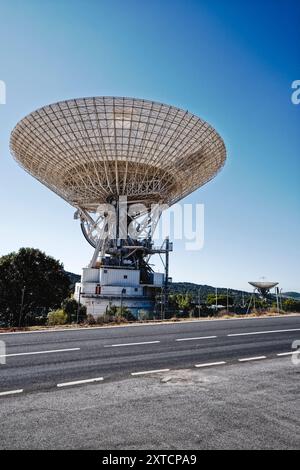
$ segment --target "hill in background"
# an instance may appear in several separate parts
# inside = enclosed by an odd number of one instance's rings
[[[200,288],[201,299],[205,300],[208,294],[215,294],[216,288],[212,286],[207,285],[203,285],[187,282],[174,282],[170,284],[170,293],[190,293],[196,299],[198,299],[199,291]],[[66,272],[70,279],[71,289],[74,289],[75,283],[80,281],[81,276],[77,274],[69,272]],[[249,297],[249,292],[232,289],[229,289],[230,294],[236,298],[240,298],[244,295],[245,298]],[[219,295],[228,293],[226,288],[218,288],[218,293]]]
[[[70,290],[73,290],[75,287],[76,282],[80,282],[81,278],[81,276],[77,274],[71,272],[65,271],[68,276],[70,280]]]
[[[216,290],[216,287],[187,282],[174,282],[170,284],[170,293],[190,293],[196,301],[198,298],[200,288],[200,296],[202,301],[206,299],[209,294],[215,294]],[[245,301],[251,294],[251,292],[244,291],[233,289],[228,289],[230,295],[234,297],[237,301],[243,297],[244,297]],[[74,289],[75,283],[80,281],[81,276],[77,274],[69,272],[66,272],[70,279],[71,287],[69,288]],[[283,296],[297,300],[300,300],[300,293],[296,292],[286,292],[282,294]],[[227,295],[227,288],[222,288],[218,287],[218,295]]]
[[[281,294],[283,295],[283,296],[297,300],[300,300],[300,293],[296,292],[285,292]]]
[[[204,285],[187,282],[173,282],[170,286],[170,293],[191,293],[194,299],[198,299],[199,294],[200,292],[200,297],[202,301],[206,299],[209,294],[216,294],[216,287],[208,285]],[[237,300],[239,299],[241,300],[243,296],[246,300],[251,294],[251,293],[244,291],[233,289],[228,289],[228,293]],[[227,288],[222,288],[218,287],[217,289],[218,295],[227,295]]]

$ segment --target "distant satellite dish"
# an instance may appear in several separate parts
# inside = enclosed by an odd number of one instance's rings
[[[278,282],[258,281],[259,282],[249,281],[249,284],[253,286],[257,290],[261,297],[266,298],[269,293],[269,292],[271,289],[279,284]]]
[[[278,282],[259,282],[261,281],[255,282],[252,281],[248,283],[258,289],[270,290],[271,289],[279,284]]]

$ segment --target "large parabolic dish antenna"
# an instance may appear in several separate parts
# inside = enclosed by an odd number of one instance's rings
[[[139,99],[114,97],[95,97],[64,101],[43,107],[23,118],[13,130],[10,143],[11,152],[19,164],[29,173],[76,208],[75,217],[80,219],[84,236],[95,249],[93,256],[87,268],[83,268],[81,283],[76,283],[75,298],[86,305],[88,313],[102,315],[112,305],[125,306],[138,315],[141,309],[152,312],[156,305],[157,291],[161,291],[160,310],[168,303],[168,258],[172,245],[167,238],[161,246],[154,247],[153,234],[162,210],[180,200],[213,178],[224,164],[226,157],[225,145],[219,134],[205,121],[187,111],[163,104]],[[153,254],[165,254],[164,274],[154,272],[149,260]],[[113,206],[119,216],[124,198],[127,211],[121,223],[120,217],[112,218],[103,205]],[[126,231],[134,223],[137,231]],[[152,210],[154,206],[160,206],[158,211]]]
[[[34,111],[20,121],[12,132],[10,146],[12,154],[22,167],[33,176],[72,205],[93,212],[99,204],[108,202],[112,197],[127,196],[129,202],[143,202],[146,206],[157,202],[172,205],[213,178],[223,165],[226,157],[226,150],[222,138],[208,123],[187,111],[163,104],[139,99],[112,97],[95,97],[64,101],[49,105]]]

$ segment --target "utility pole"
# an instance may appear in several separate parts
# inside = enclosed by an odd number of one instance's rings
[[[22,289],[21,302],[19,318],[19,327],[21,327],[22,320],[23,308],[24,303],[24,299],[26,287],[24,284],[24,287]]]
[[[216,293],[215,297],[217,298],[215,298],[216,302],[215,304],[216,310],[217,313],[218,309],[218,289],[216,286],[215,291],[215,295]]]
[[[229,310],[229,291],[227,287],[227,313]]]
[[[164,316],[165,318],[165,313],[167,306],[168,308],[169,296],[169,237],[166,237],[165,244],[166,251],[165,254],[165,276],[164,303]]]
[[[120,311],[121,309],[120,313],[122,316],[123,308],[123,294],[125,294],[126,290],[125,288],[122,288],[121,292],[120,307]]]
[[[200,296],[201,292],[201,288],[199,288],[198,291],[198,305],[199,319],[201,315],[201,300]]]
[[[283,310],[282,299],[282,287],[279,292],[280,305],[280,309]]]
[[[81,285],[79,288],[79,295],[77,309],[77,325],[79,322],[79,316],[80,308],[81,292]]]
[[[278,315],[280,310],[279,301],[279,288],[277,287],[275,288],[276,296],[277,311]]]

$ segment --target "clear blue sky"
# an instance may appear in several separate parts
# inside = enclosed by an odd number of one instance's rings
[[[83,238],[77,222],[73,220],[73,208],[20,169],[10,156],[8,144],[11,130],[19,119],[36,108],[55,101],[82,96],[103,95],[131,96],[156,100],[184,108],[199,115],[213,125],[224,138],[228,151],[228,159],[224,169],[213,181],[190,196],[184,202],[205,203],[205,246],[200,252],[185,252],[181,242],[175,242],[175,250],[171,257],[171,274],[174,280],[248,289],[247,282],[264,276],[279,281],[284,290],[300,290],[299,260],[300,208],[299,188],[300,164],[300,107],[291,103],[291,82],[300,78],[300,2],[296,0],[262,0],[258,1],[224,0],[103,1],[99,0],[1,0],[0,55],[0,78],[7,84],[7,105],[0,105],[0,256],[23,246],[35,246],[61,260],[67,269],[79,273],[89,260],[92,251]]]

